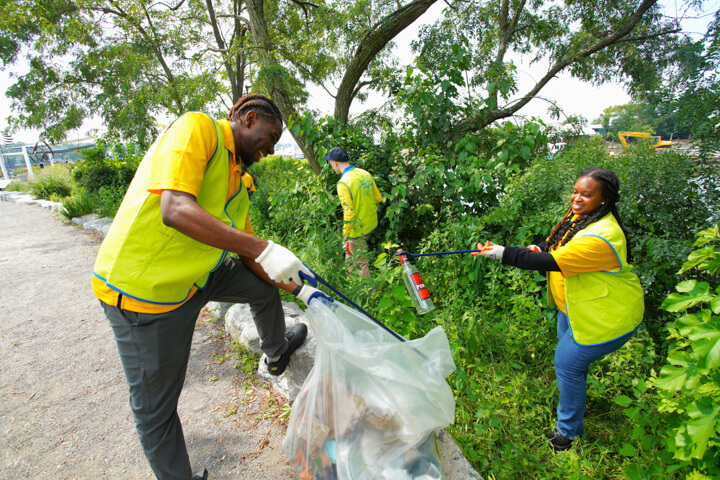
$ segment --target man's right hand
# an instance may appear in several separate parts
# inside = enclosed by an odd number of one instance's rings
[[[317,281],[312,273],[290,250],[269,240],[267,247],[255,260],[264,270],[272,281],[279,283],[289,283],[293,281],[298,284],[302,284],[306,279],[311,286],[317,286]]]
[[[334,299],[323,292],[319,290],[308,285],[304,285],[296,297],[301,300],[308,306],[313,299],[319,299],[323,304],[327,305],[334,302]]]

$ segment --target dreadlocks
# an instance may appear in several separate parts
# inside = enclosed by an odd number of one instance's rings
[[[596,167],[590,167],[581,172],[577,179],[588,176],[601,183],[602,195],[604,203],[595,210],[574,220],[571,206],[553,230],[547,242],[546,251],[550,252],[554,248],[567,244],[576,233],[609,213],[613,213],[628,243],[628,235],[621,221],[616,205],[620,198],[619,193],[619,180],[616,174],[612,171]],[[632,263],[629,242],[627,248],[627,262]]]
[[[250,94],[239,98],[230,110],[228,114],[228,120],[237,122],[242,114],[249,110],[255,111],[257,115],[272,119],[278,119],[281,125],[283,122],[281,113],[279,109],[273,101],[263,95],[257,94]]]

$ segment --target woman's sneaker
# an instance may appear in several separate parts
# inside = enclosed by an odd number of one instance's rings
[[[266,356],[265,361],[266,365],[270,374],[277,376],[282,374],[285,370],[290,361],[290,357],[304,342],[307,336],[307,326],[302,323],[298,323],[285,334],[286,341],[288,342],[288,348],[277,361],[269,363]]]

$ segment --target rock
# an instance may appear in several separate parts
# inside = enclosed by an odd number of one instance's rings
[[[229,309],[233,304],[226,302],[209,302],[206,306],[208,309],[208,315],[215,321],[224,319],[226,314]]]
[[[445,480],[483,480],[481,476],[475,471],[466,459],[462,451],[450,434],[443,430],[436,434],[438,451]]]
[[[82,226],[84,226],[85,223],[93,221],[98,219],[100,217],[96,214],[89,214],[79,217],[75,217],[71,219],[71,223],[75,225]]]
[[[34,198],[34,197],[30,195],[21,194],[16,196],[15,196],[13,200],[10,201],[12,201],[19,204],[30,205],[38,205],[38,203]]]
[[[102,232],[106,226],[108,230],[111,223],[112,225],[112,219],[104,217],[105,218],[99,218],[94,220],[90,220],[84,223],[83,224],[83,229],[90,230]]]
[[[308,337],[305,342],[293,355],[288,366],[283,374],[279,376],[274,376],[269,373],[265,364],[265,358],[260,348],[260,340],[248,304],[237,304],[230,307],[225,316],[225,324],[226,330],[230,336],[254,354],[261,357],[258,366],[258,379],[272,385],[278,392],[292,401],[298,394],[306,378],[313,366],[316,342],[303,311],[296,304],[289,302],[283,302],[287,330],[299,323],[305,323],[308,327]]]

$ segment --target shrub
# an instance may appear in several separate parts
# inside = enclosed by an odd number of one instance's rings
[[[28,192],[30,192],[31,188],[30,183],[25,181],[21,181],[15,178],[5,189],[5,191]]]
[[[110,143],[100,140],[95,147],[82,152],[83,159],[72,171],[73,179],[86,195],[93,199],[95,205],[94,210],[101,215],[112,218],[116,213],[139,164],[142,159],[142,154],[138,152],[133,144]],[[86,197],[83,202],[87,201]]]
[[[48,200],[54,195],[60,197],[65,197],[70,195],[72,191],[72,181],[68,171],[64,166],[56,165],[56,166],[45,168],[30,182],[30,189],[33,195],[37,198]]]
[[[94,196],[95,200],[95,207],[94,211],[103,217],[113,218],[117,212],[124,197],[126,190],[118,186],[103,186],[98,193]]]
[[[63,207],[62,215],[69,220],[73,218],[82,216],[93,212],[95,208],[95,200],[92,195],[81,189],[77,189],[72,196],[64,199],[62,203]]]

